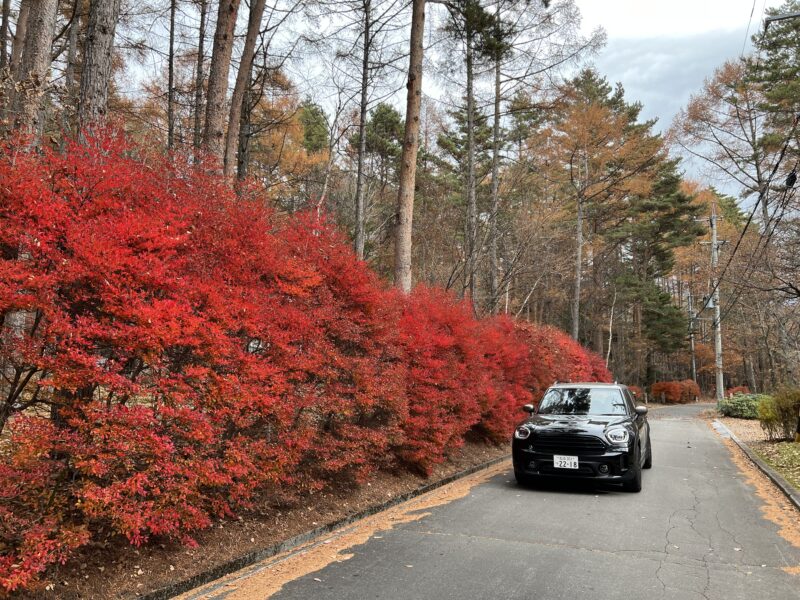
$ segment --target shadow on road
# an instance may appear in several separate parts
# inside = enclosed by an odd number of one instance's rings
[[[627,494],[620,485],[606,484],[590,481],[570,479],[563,479],[555,478],[544,478],[537,482],[525,485],[521,485],[512,480],[504,480],[500,485],[505,488],[530,493],[543,492],[547,492],[572,495],[596,495],[600,494],[604,495],[617,493],[622,494]]]

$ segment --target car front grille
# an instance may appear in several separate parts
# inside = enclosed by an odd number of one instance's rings
[[[574,434],[562,434],[558,435],[537,435],[533,441],[533,450],[538,453],[549,454],[577,455],[580,456],[601,455],[606,452],[606,445],[598,438],[593,436]]]

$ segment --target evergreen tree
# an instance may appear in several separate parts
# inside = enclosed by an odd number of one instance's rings
[[[450,126],[445,126],[442,133],[437,137],[437,145],[445,154],[448,159],[449,166],[456,172],[466,176],[466,166],[468,158],[468,121],[466,107],[463,106],[457,110],[448,112],[454,124]],[[491,165],[491,140],[492,132],[488,116],[483,110],[475,110],[473,133],[475,142],[475,156],[476,174],[478,182],[487,175]]]
[[[373,161],[375,173],[382,187],[386,185],[395,173],[402,150],[402,143],[404,127],[404,121],[402,115],[393,107],[386,103],[379,103],[371,111],[365,127],[365,153]],[[359,143],[358,134],[354,133],[348,141],[350,148],[357,148]]]
[[[623,256],[627,256],[632,271],[639,280],[644,281],[666,276],[674,265],[674,249],[688,245],[705,232],[705,228],[694,219],[702,213],[703,206],[692,202],[692,197],[680,191],[681,178],[677,168],[678,160],[667,160],[660,165],[650,193],[643,195],[633,195],[626,199],[623,221],[605,235],[608,240],[623,246]]]
[[[318,105],[307,99],[301,106],[299,110],[299,120],[303,127],[303,145],[308,153],[314,154],[328,149],[329,141],[329,134],[327,120],[323,109]]]
[[[762,108],[769,114],[770,130],[764,135],[764,143],[769,146],[779,147],[783,145],[796,115],[800,110],[800,17],[770,22],[768,27],[752,38],[757,52],[748,62],[748,76],[760,89],[763,99]],[[767,16],[773,16],[800,12],[800,0],[787,0],[780,7],[767,9]]]

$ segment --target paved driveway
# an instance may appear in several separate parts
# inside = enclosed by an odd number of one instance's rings
[[[654,468],[644,474],[643,491],[637,495],[616,490],[554,485],[534,490],[517,487],[509,468],[465,491],[463,496],[427,509],[424,518],[403,519],[355,538],[356,544],[299,568],[297,554],[250,568],[246,577],[230,578],[188,598],[265,598],[277,588],[274,598],[283,600],[432,599],[681,599],[800,599],[799,549],[778,534],[778,525],[764,518],[763,502],[734,463],[727,448],[705,422],[694,417],[700,406],[653,409],[651,416]],[[337,542],[336,535],[315,547]],[[270,585],[260,583],[262,577],[272,578]],[[276,572],[281,580],[275,588]]]

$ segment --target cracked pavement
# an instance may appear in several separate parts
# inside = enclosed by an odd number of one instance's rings
[[[694,417],[703,406],[664,407],[650,414],[655,466],[644,474],[643,491],[636,495],[612,488],[594,488],[561,483],[528,490],[515,485],[511,469],[472,488],[467,495],[431,509],[425,517],[405,522],[350,549],[351,556],[285,583],[274,599],[466,599],[573,599],[578,598],[629,599],[800,599],[800,577],[783,570],[800,565],[800,549],[778,535],[778,526],[762,517],[761,501],[733,462],[726,447],[705,422]],[[217,598],[237,596],[232,590],[211,596]]]

